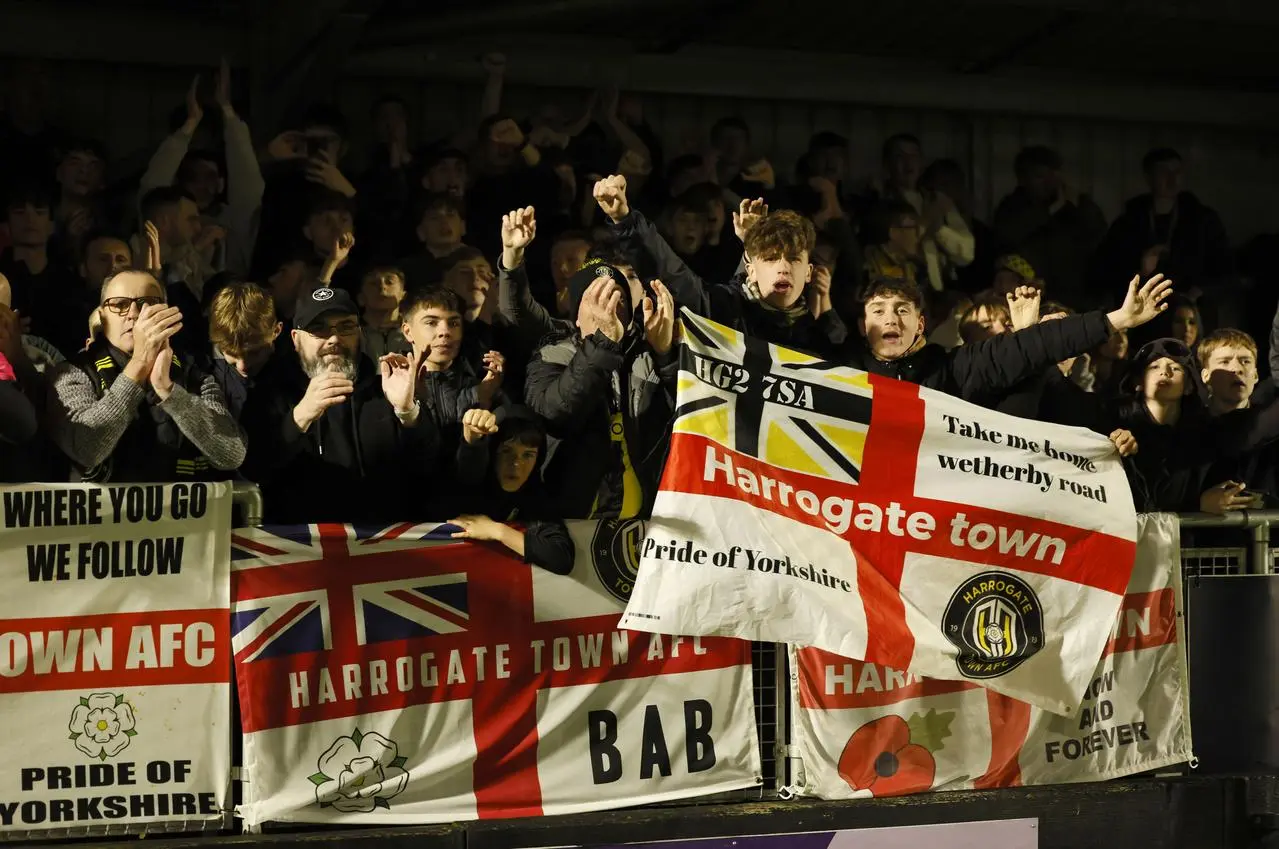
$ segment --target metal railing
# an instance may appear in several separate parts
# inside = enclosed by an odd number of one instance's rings
[[[1182,562],[1187,577],[1211,575],[1270,574],[1275,572],[1275,553],[1271,546],[1271,525],[1279,523],[1279,510],[1242,510],[1221,515],[1198,513],[1179,514],[1179,519],[1183,534]],[[1218,546],[1202,548],[1195,545],[1185,546],[1186,531],[1211,530],[1246,529],[1250,531],[1250,541],[1246,547],[1240,548]],[[1206,570],[1201,567],[1206,561],[1210,567]]]

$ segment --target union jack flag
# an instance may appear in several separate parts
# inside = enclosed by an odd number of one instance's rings
[[[468,577],[464,570],[384,580],[387,575],[353,575],[353,581],[338,588],[299,585],[297,581],[280,582],[268,581],[251,599],[238,594],[232,617],[232,644],[237,663],[329,650],[333,647],[333,603],[352,614],[357,645],[461,633],[469,628]],[[318,563],[326,558],[358,558],[366,555],[455,544],[450,534],[457,529],[446,524],[401,524],[377,528],[327,526],[323,534],[317,526],[288,526],[236,531],[232,536],[233,570],[241,574],[267,567]],[[344,596],[340,599],[329,597],[334,591]],[[269,570],[255,574],[266,579]]]
[[[681,350],[675,432],[700,434],[749,456],[755,456],[775,466],[851,484],[860,482],[865,441],[871,419],[873,391],[867,374],[754,338],[684,311],[685,338]]]

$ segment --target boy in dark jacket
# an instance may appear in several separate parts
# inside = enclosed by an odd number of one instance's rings
[[[863,314],[857,325],[864,343],[850,351],[853,366],[870,372],[912,382],[991,407],[999,403],[1003,393],[1059,362],[1079,355],[1103,343],[1114,330],[1125,330],[1146,323],[1163,311],[1172,283],[1157,275],[1141,286],[1134,276],[1122,307],[1107,314],[1095,312],[1031,326],[1018,332],[996,335],[972,345],[962,345],[950,352],[926,341],[922,294],[918,288],[896,280],[871,281],[863,292]],[[1014,306],[1020,290],[1009,300]]]
[[[570,282],[570,302],[576,315],[576,330],[553,339],[536,353],[528,366],[525,393],[528,406],[548,423],[548,433],[562,441],[551,456],[547,470],[548,484],[563,497],[563,518],[630,517],[648,514],[655,498],[674,406],[674,386],[679,360],[674,348],[675,308],[670,292],[657,280],[645,290],[632,287],[619,269],[601,262],[588,263]],[[642,322],[632,320],[642,307]]]
[[[465,461],[464,484],[472,493],[463,500],[467,512],[450,522],[462,529],[454,538],[499,542],[531,564],[559,574],[569,574],[573,568],[575,547],[565,524],[557,515],[556,505],[543,483],[539,469],[540,461],[546,454],[546,428],[531,411],[521,407],[502,407],[496,414],[483,410],[469,410],[464,421],[465,440],[470,450]],[[520,522],[524,528],[512,527],[513,522]]]
[[[688,268],[643,214],[629,207],[624,176],[612,176],[595,184],[596,201],[613,223],[616,234],[638,254],[645,255],[654,263],[656,273],[669,287],[677,303],[699,314],[766,341],[828,357],[834,356],[845,342],[847,331],[831,304],[829,275],[815,276],[810,258],[817,239],[812,223],[795,213],[783,210],[759,218],[735,212],[734,226],[743,242],[745,279],[710,286]]]
[[[266,520],[273,523],[352,522],[386,522],[405,518],[416,510],[401,498],[405,478],[432,472],[439,437],[429,416],[422,415],[415,394],[413,362],[401,355],[385,355],[376,367],[360,354],[359,311],[347,291],[322,287],[299,301],[292,338],[298,359],[273,357],[257,389],[249,397],[244,416],[250,447],[245,466],[246,475],[263,486]]]
[[[455,292],[441,288],[421,290],[409,296],[402,309],[402,333],[412,348],[412,361],[418,364],[416,376],[416,397],[423,407],[422,413],[432,421],[440,436],[441,457],[452,457],[462,437],[463,414],[472,409],[490,410],[499,403],[503,379],[504,359],[499,352],[489,351],[482,354],[483,374],[479,374],[462,354],[466,306]]]

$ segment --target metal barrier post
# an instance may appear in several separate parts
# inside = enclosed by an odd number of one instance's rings
[[[241,506],[243,510],[243,518],[242,527],[261,527],[263,514],[263,500],[260,489],[255,483],[237,481],[233,483],[232,496],[233,506]]]
[[[1268,574],[1270,570],[1271,551],[1270,546],[1270,522],[1265,520],[1256,525],[1252,530],[1252,541],[1249,566],[1250,574]]]

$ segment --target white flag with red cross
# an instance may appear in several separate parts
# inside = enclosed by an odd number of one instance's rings
[[[1101,655],[1132,571],[1137,523],[1128,486],[1114,445],[1095,433],[1001,415],[932,390],[843,367],[752,338],[685,312],[674,433],[637,580],[621,626],[655,633],[728,636],[809,646],[922,676],[972,682],[1064,716],[1074,713]]]
[[[327,524],[236,531],[232,538],[232,640],[244,735],[245,801],[239,810],[251,830],[268,821],[367,824],[422,823],[580,812],[679,799],[758,786],[762,776],[754,720],[749,644],[738,640],[653,635],[622,631],[616,625],[635,571],[642,521],[572,523],[578,554],[571,576],[553,575],[492,546],[452,540],[447,524],[402,524],[373,529]]]
[[[1052,714],[971,683],[922,678],[810,648],[793,650],[792,745],[799,768],[798,793],[826,799],[861,798],[933,791],[1095,781],[1163,768],[1192,759],[1185,649],[1183,642],[1178,520],[1173,514],[1141,515],[1137,563],[1102,658],[1096,668],[1074,718]]]

